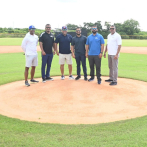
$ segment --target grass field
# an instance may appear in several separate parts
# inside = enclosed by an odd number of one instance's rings
[[[147,132],[147,116],[139,118],[129,120],[110,123],[103,124],[89,125],[71,125],[49,124],[44,124],[32,122],[22,121],[15,119],[10,118],[0,115],[0,147],[62,147],[127,147],[143,147],[147,146],[147,138],[146,140]],[[21,53],[11,53],[7,54],[0,54],[0,85],[14,81],[20,80],[24,79],[23,75],[25,62],[25,56]],[[144,81],[147,81],[147,55],[142,55],[121,53],[119,61],[119,76],[123,77],[136,79]],[[51,72],[51,75],[60,75],[58,60],[58,56],[54,56]],[[108,68],[107,59],[102,58],[102,75],[108,75]],[[37,67],[35,77],[41,77],[41,55],[38,51],[39,62],[39,66]],[[76,64],[73,59],[73,74],[76,75]],[[65,74],[68,75],[67,64],[65,67]],[[87,61],[88,75],[89,73],[89,66]]]
[[[23,38],[0,38],[0,46],[20,46],[21,45],[22,41]],[[147,40],[130,40],[132,39],[127,40],[123,39],[125,40],[122,40],[122,45],[128,47],[147,47]],[[107,41],[108,40],[105,40],[105,45]]]

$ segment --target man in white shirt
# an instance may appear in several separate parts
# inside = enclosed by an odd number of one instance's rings
[[[38,40],[38,36],[34,34],[35,32],[35,27],[31,25],[30,27],[29,25],[29,33],[27,33],[27,34],[24,38],[22,42],[22,45],[21,46],[25,54],[26,60],[26,64],[25,71],[24,76],[25,74],[25,86],[30,86],[30,84],[28,82],[28,72],[30,67],[32,66],[31,73],[31,78],[30,82],[33,83],[38,83],[39,81],[34,80],[35,68],[38,64],[38,59],[37,48]]]
[[[104,54],[104,58],[106,58],[106,53],[108,50],[108,55],[109,71],[109,79],[104,81],[107,82],[112,82],[108,85],[117,85],[118,69],[118,60],[121,47],[122,42],[121,37],[116,31],[116,29],[114,25],[111,25],[110,28],[110,33],[107,38],[107,43]]]

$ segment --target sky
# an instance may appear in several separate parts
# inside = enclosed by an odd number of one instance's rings
[[[60,28],[68,23],[79,25],[83,25],[83,22],[91,22],[93,23],[97,21],[101,21],[103,26],[105,22],[106,21],[112,23],[110,24],[118,23],[122,23],[126,20],[131,19],[137,20],[138,21],[140,25],[140,29],[143,31],[147,31],[147,27],[146,10],[147,0],[91,0],[38,0],[1,0],[0,5],[1,5],[0,12],[0,27],[24,28],[26,28],[32,25],[39,29],[43,29],[45,28],[45,24],[51,24],[53,30],[55,28]]]

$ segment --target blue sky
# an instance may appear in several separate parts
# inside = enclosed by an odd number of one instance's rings
[[[121,23],[128,19],[134,19],[138,21],[139,21],[141,30],[147,31],[147,21],[145,16],[146,12],[146,0],[134,1],[136,0],[101,0],[103,1],[97,0],[43,0],[39,1],[35,0],[5,0],[1,2],[0,17],[0,27],[12,27],[25,28],[29,26],[29,25],[33,25],[37,28],[44,29],[45,24],[50,23],[52,26],[52,28],[60,28],[64,25],[68,23],[76,24],[79,25],[83,25],[83,22],[92,22],[101,21],[103,25],[105,21],[111,22],[111,24],[115,23]]]

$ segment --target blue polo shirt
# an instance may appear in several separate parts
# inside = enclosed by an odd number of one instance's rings
[[[95,36],[92,34],[88,36],[87,40],[86,45],[89,45],[89,51],[88,55],[99,55],[101,51],[101,45],[105,43],[104,40],[103,36],[102,35],[97,33]]]
[[[59,43],[59,53],[64,54],[70,54],[71,52],[70,48],[70,44],[72,41],[72,36],[68,34],[65,36],[63,34],[59,34],[56,38],[55,43]]]

